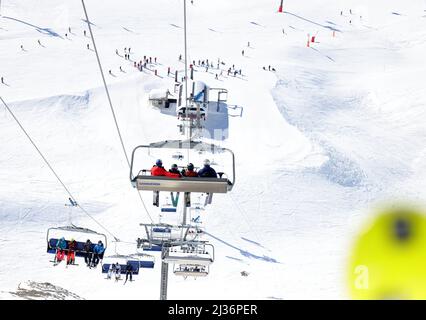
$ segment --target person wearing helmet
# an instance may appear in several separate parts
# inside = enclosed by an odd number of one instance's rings
[[[178,168],[177,164],[172,164],[171,169],[170,168],[169,173],[178,174],[179,176],[180,177],[181,177],[181,173]]]
[[[77,242],[73,239],[75,238],[71,238],[71,239],[68,245],[67,261],[67,265],[76,263],[75,262],[75,251],[77,246]]]
[[[67,243],[64,237],[61,237],[56,244],[56,254],[55,258],[57,263],[61,262],[64,259],[66,247],[67,247]]]
[[[217,174],[215,170],[210,166],[210,161],[207,159],[205,159],[203,163],[204,165],[204,167],[198,171],[198,175],[199,177],[208,178],[217,178]]]
[[[154,176],[165,176],[173,178],[179,178],[180,176],[180,174],[169,172],[163,167],[163,164],[161,159],[159,159],[155,162],[157,163],[152,167],[151,171],[151,175]]]
[[[194,170],[194,165],[191,163],[190,162],[187,166],[187,168],[182,170],[182,176],[187,177],[198,177],[198,173]]]

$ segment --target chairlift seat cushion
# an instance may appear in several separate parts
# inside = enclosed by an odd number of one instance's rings
[[[179,179],[159,176],[138,175],[133,181],[137,190],[148,191],[156,191],[179,192],[215,193],[227,193],[229,189],[233,186],[228,179],[218,178],[185,177],[177,178]]]

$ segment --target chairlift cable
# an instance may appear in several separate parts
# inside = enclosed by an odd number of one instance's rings
[[[118,123],[115,112],[109,92],[107,84],[105,78],[102,66],[98,52],[95,42],[94,36],[91,28],[91,24],[89,19],[85,5],[84,0],[82,0],[82,4],[92,42],[96,56],[99,68],[103,82],[107,97],[114,121],[119,138],[122,148],[124,154],[129,168],[131,167],[130,161],[128,156],[126,150],[124,143]],[[137,190],[140,200],[148,216],[153,224],[153,220],[149,212],[139,191]]]
[[[71,200],[75,202],[78,207],[99,226],[111,235],[114,239],[118,240],[118,238],[113,235],[110,231],[99,222],[82,207],[75,199],[76,199],[62,180],[53,168],[52,166],[46,158],[32,139],[20,122],[12,111],[1,96],[0,99],[7,110],[11,115],[15,121],[19,126],[23,132],[37,151],[43,160],[51,171],[62,186],[68,194]]]

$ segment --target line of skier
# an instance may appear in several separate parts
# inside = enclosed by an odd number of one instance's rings
[[[66,265],[75,264],[75,256],[76,252],[82,252],[84,256],[86,265],[90,268],[95,267],[95,269],[99,262],[103,258],[103,254],[105,250],[104,244],[100,241],[95,245],[93,245],[89,238],[83,245],[83,247],[79,250],[77,242],[72,237],[70,241],[66,241],[64,237],[61,237],[57,242],[55,246],[56,251],[55,260],[55,264],[59,263],[65,259],[65,255],[67,256]]]
[[[114,275],[115,281],[117,281],[121,279],[122,268],[121,266],[117,261],[115,264],[111,264],[108,270],[107,277],[107,279],[111,279]],[[125,267],[125,273],[126,277],[125,280],[125,284],[130,278],[130,281],[134,281],[132,279],[133,271],[133,267],[130,262],[127,262],[126,266]]]
[[[151,173],[152,176],[165,176],[173,178],[190,177],[213,178],[218,178],[216,171],[211,167],[210,159],[205,159],[203,163],[203,167],[197,173],[193,164],[189,163],[184,169],[180,171],[177,164],[173,164],[168,171],[163,167],[162,159],[158,159],[153,167],[152,166]]]

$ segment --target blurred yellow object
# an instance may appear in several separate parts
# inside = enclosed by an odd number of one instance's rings
[[[384,209],[364,231],[357,240],[350,260],[349,277],[350,294],[353,299],[426,299],[426,216],[423,211],[409,207],[401,208]]]

